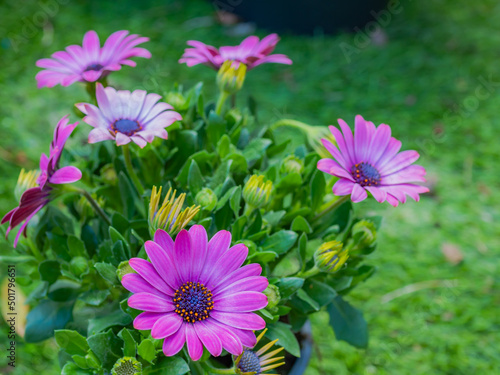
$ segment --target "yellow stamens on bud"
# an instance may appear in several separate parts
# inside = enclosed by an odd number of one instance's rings
[[[33,170],[26,172],[25,169],[22,169],[19,175],[16,187],[14,193],[17,200],[20,201],[22,194],[27,190],[34,187],[38,186],[37,180],[40,175],[40,171],[36,170]]]
[[[344,265],[346,261],[349,257],[349,253],[347,249],[343,249],[343,244],[338,241],[328,241],[330,242],[323,243],[315,253],[314,256],[315,263],[317,268],[326,273],[335,273]]]
[[[228,94],[234,94],[239,91],[242,87],[245,79],[246,73],[247,68],[245,64],[229,60],[228,60],[223,63],[218,72],[217,77],[217,84],[220,90]]]
[[[252,175],[245,185],[243,191],[243,197],[246,203],[250,205],[255,208],[263,207],[267,203],[272,192],[273,184],[270,180],[265,181],[264,176]]]
[[[172,188],[169,189],[160,207],[158,208],[161,196],[162,188],[157,190],[156,186],[153,186],[149,207],[149,221],[150,233],[153,236],[157,229],[163,229],[173,236],[182,230],[196,215],[200,211],[200,206],[194,205],[183,210],[183,205],[186,197],[185,193],[180,194],[176,199],[176,189],[172,193]]]

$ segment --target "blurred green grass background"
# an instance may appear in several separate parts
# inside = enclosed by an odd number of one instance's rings
[[[401,11],[366,46],[355,45],[355,34],[302,36],[284,35],[275,52],[288,54],[295,63],[291,66],[265,65],[249,73],[240,100],[242,104],[250,94],[258,101],[260,119],[268,123],[286,117],[318,125],[334,124],[339,116],[351,124],[358,113],[377,124],[383,122],[392,126],[394,136],[402,140],[404,149],[415,149],[422,154],[419,164],[426,166],[432,193],[423,197],[420,203],[410,202],[396,209],[371,202],[355,205],[357,212],[375,212],[384,216],[383,228],[379,236],[379,246],[370,262],[380,268],[375,276],[349,296],[349,301],[364,311],[370,330],[370,347],[361,351],[336,340],[325,313],[318,313],[313,318],[315,349],[307,374],[497,374],[500,367],[498,348],[500,323],[499,264],[500,213],[499,174],[500,149],[498,142],[500,95],[500,3],[494,0],[478,2],[442,0],[419,2],[401,0]],[[84,87],[76,84],[68,88],[36,89],[35,62],[70,44],[80,44],[84,33],[90,29],[96,30],[103,40],[114,31],[124,29],[152,38],[146,46],[154,55],[151,60],[137,59],[137,68],[126,67],[111,76],[111,83],[119,88],[140,89],[162,93],[181,83],[188,87],[201,80],[206,82],[207,94],[215,93],[214,73],[203,66],[190,68],[177,63],[188,39],[196,39],[213,45],[236,44],[246,35],[236,35],[243,28],[222,25],[214,21],[214,5],[201,0],[184,1],[33,1],[2,0],[0,10],[0,214],[15,206],[13,191],[20,168],[36,168],[40,152],[47,151],[53,128],[59,118],[72,112],[73,103],[87,99]],[[0,373],[48,375],[58,373],[57,349],[52,341],[39,345],[19,345],[17,367],[12,373],[4,354],[0,358]],[[58,4],[45,23],[39,14],[47,4]],[[455,265],[443,252],[463,255],[463,261]],[[347,59],[341,50],[346,44],[359,49]],[[2,323],[1,353],[5,353],[6,324]],[[255,30],[260,37],[266,35],[266,30]]]

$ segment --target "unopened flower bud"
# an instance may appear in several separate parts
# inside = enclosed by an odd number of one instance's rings
[[[136,273],[129,264],[129,262],[127,261],[122,261],[118,266],[116,273],[119,280],[121,281],[124,275],[131,273]]]
[[[267,304],[266,309],[272,309],[278,305],[281,299],[280,293],[278,287],[272,284],[269,284],[267,288],[263,291],[263,294],[267,296],[268,302],[268,306]]]
[[[369,247],[375,243],[377,235],[375,225],[373,222],[366,220],[362,220],[353,225],[352,231],[352,238],[354,242],[354,249],[360,249],[364,248]]]
[[[172,105],[176,111],[182,111],[188,109],[189,104],[184,95],[179,92],[169,92],[166,96],[166,102]]]
[[[250,205],[255,208],[259,208],[265,205],[268,201],[272,191],[273,185],[272,181],[269,180],[265,181],[263,176],[252,175],[246,183],[244,187],[242,195],[246,203]]]
[[[216,206],[218,201],[217,196],[211,189],[207,188],[204,188],[198,192],[195,198],[195,201],[200,205],[202,209],[209,211],[212,211]]]
[[[245,64],[238,62],[227,60],[223,64],[220,68],[217,75],[217,83],[220,90],[228,94],[234,94],[242,88],[245,78],[247,68]]]
[[[303,170],[304,165],[302,160],[293,155],[288,155],[283,161],[281,167],[281,173],[286,174],[296,173],[301,174]]]
[[[115,168],[112,164],[107,164],[101,168],[101,177],[106,184],[109,185],[115,186],[117,184],[118,180]]]
[[[330,241],[322,244],[316,251],[314,255],[315,264],[318,269],[323,272],[328,273],[334,273],[338,271],[345,263],[349,256],[348,250],[343,248],[343,244],[338,241]]]

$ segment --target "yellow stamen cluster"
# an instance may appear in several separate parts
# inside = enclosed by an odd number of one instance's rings
[[[149,220],[150,230],[153,234],[158,229],[163,229],[173,236],[183,229],[196,215],[200,211],[200,206],[194,205],[183,210],[183,205],[186,197],[185,193],[180,194],[176,199],[176,190],[169,189],[160,207],[158,208],[161,196],[162,188],[157,190],[156,186],[153,186],[149,208]]]
[[[15,188],[15,197],[19,201],[23,193],[27,190],[34,187],[38,186],[37,180],[40,175],[40,171],[36,170],[33,170],[26,172],[25,169],[22,169],[19,175],[16,187]]]
[[[176,308],[175,312],[181,316],[187,323],[193,323],[207,319],[214,306],[212,292],[203,285],[205,284],[188,282],[175,291],[173,302]]]
[[[142,374],[142,364],[134,358],[130,357],[123,357],[116,362],[112,370],[111,375],[138,375]]]
[[[217,77],[217,83],[220,90],[229,94],[234,94],[239,91],[242,87],[245,79],[246,73],[247,68],[245,64],[228,60],[223,63],[218,72]]]

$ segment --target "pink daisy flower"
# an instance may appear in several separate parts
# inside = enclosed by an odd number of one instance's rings
[[[262,292],[268,285],[268,280],[261,275],[262,267],[257,264],[251,264],[241,267],[249,253],[247,247],[241,243],[230,248],[231,234],[227,231],[218,231],[209,242],[203,225],[194,225],[189,231],[183,230],[177,235],[175,243],[165,231],[157,229],[153,241],[146,241],[145,248],[150,261],[133,257],[128,263],[137,273],[126,274],[122,280],[123,286],[134,294],[128,299],[128,306],[143,311],[134,319],[134,327],[139,330],[151,330],[152,338],[163,339],[163,351],[166,356],[172,356],[179,352],[186,342],[189,355],[194,361],[201,358],[204,346],[214,356],[219,356],[223,349],[236,356],[240,355],[245,347],[253,347],[256,343],[255,330],[262,330],[265,326],[264,319],[252,312],[264,308],[267,304],[267,298]]]
[[[400,203],[405,203],[407,194],[417,202],[421,194],[430,191],[427,187],[414,184],[411,182],[425,182],[425,169],[421,166],[412,164],[420,157],[416,151],[407,151],[399,152],[401,145],[400,141],[391,136],[391,129],[388,125],[382,124],[377,127],[371,122],[365,120],[359,114],[355,119],[355,128],[354,137],[347,123],[341,119],[337,120],[343,133],[333,126],[328,127],[335,138],[338,148],[326,139],[322,139],[322,143],[335,159],[321,159],[318,163],[318,169],[339,178],[333,187],[333,193],[338,196],[351,195],[352,202],[360,202],[367,198],[367,191],[380,203],[386,201],[395,207]]]
[[[39,162],[40,174],[36,182],[37,186],[27,189],[22,195],[20,201],[19,206],[7,213],[1,220],[1,225],[9,221],[9,226],[6,234],[8,235],[13,228],[22,223],[14,242],[14,247],[16,247],[20,236],[25,230],[29,222],[34,216],[39,211],[50,202],[52,186],[50,185],[72,183],[81,179],[82,175],[81,171],[77,168],[72,166],[66,166],[59,169],[59,160],[66,141],[78,123],[69,124],[68,116],[64,116],[58,123],[54,132],[54,137],[50,147],[50,151],[49,156],[42,154]]]
[[[178,63],[186,63],[189,67],[200,64],[206,65],[216,70],[220,68],[225,61],[233,61],[245,64],[249,70],[264,63],[277,63],[291,65],[292,61],[286,55],[280,54],[271,54],[279,40],[278,34],[270,34],[261,40],[256,36],[248,36],[239,46],[225,46],[218,49],[214,47],[198,41],[191,40],[186,43],[193,48],[186,48],[184,54]]]
[[[51,58],[46,58],[38,60],[36,65],[41,68],[46,68],[36,75],[36,79],[38,83],[38,88],[47,87],[52,87],[58,84],[64,86],[68,86],[77,81],[88,82],[94,82],[107,75],[112,71],[116,71],[120,70],[122,65],[127,65],[135,67],[136,63],[129,58],[134,57],[139,57],[150,58],[151,54],[147,49],[135,47],[140,44],[149,41],[149,38],[139,36],[134,34],[130,35],[128,31],[124,30],[113,33],[107,40],[101,49],[99,38],[95,31],[88,31],[83,38],[83,46],[71,45],[66,48],[66,51],[59,51],[54,53]]]
[[[169,133],[164,129],[182,118],[180,114],[172,110],[172,106],[164,102],[157,103],[162,96],[155,94],[148,94],[143,90],[136,90],[132,92],[124,90],[118,91],[111,87],[104,88],[101,84],[97,82],[96,95],[98,107],[88,103],[76,103],[77,108],[86,115],[82,120],[95,128],[89,133],[88,142],[94,143],[106,140],[115,140],[118,146],[124,145],[133,141],[142,148],[156,137],[167,139]]]

